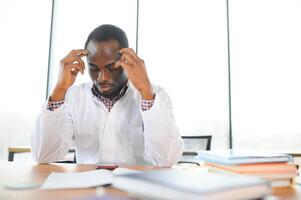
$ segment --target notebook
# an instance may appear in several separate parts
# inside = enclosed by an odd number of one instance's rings
[[[292,161],[292,157],[288,155],[284,154],[271,153],[254,151],[255,152],[249,151],[245,151],[229,150],[227,151],[199,151],[198,154],[197,158],[204,161],[209,162],[227,165],[247,164],[256,163],[281,162],[290,162]]]

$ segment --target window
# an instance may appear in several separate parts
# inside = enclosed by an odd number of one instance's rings
[[[137,16],[136,13],[137,8],[136,1],[112,0],[62,0],[58,1],[55,1],[55,7],[53,27],[51,59],[50,81],[49,94],[50,95],[55,85],[58,78],[59,64],[60,60],[64,58],[72,49],[83,49],[86,40],[89,34],[93,29],[102,24],[113,24],[123,29],[127,34],[129,41],[130,47],[135,48],[136,46],[136,20]],[[90,81],[89,73],[86,70],[84,76],[79,74],[76,81],[77,84]],[[86,62],[85,57],[82,61]]]
[[[165,88],[173,101],[176,120],[183,136],[212,135],[212,149],[225,149],[229,147],[229,97],[228,80],[227,1],[221,0],[164,0],[141,1],[107,0],[56,0],[54,4],[48,95],[52,92],[58,78],[59,62],[73,49],[83,48],[88,35],[93,29],[102,24],[114,24],[120,27],[127,33],[131,49],[136,49],[137,40],[138,54],[145,62],[151,81]],[[257,149],[291,151],[300,151],[301,131],[301,78],[301,25],[301,0],[229,0],[229,12],[231,96],[231,104],[233,147],[237,149]],[[6,159],[6,150],[8,146],[29,146],[32,127],[45,99],[48,61],[52,0],[45,1],[33,0],[13,0],[0,2],[0,54],[2,58],[0,68],[0,126],[1,130],[0,151],[0,159]],[[90,81],[87,71],[84,76],[79,74],[75,84]],[[139,15],[137,15],[137,2],[139,2]]]
[[[0,160],[7,160],[7,146],[26,146],[30,145],[30,136],[33,125],[45,99],[45,94],[48,60],[49,40],[51,13],[51,1],[29,0],[13,0],[11,1],[0,1],[0,53],[1,57],[0,72],[0,92],[1,96],[0,101],[0,127],[1,131],[0,135]]]
[[[212,142],[212,148],[228,148],[229,141],[228,110],[228,90],[227,31],[226,2],[222,0],[215,1],[209,0],[191,0],[187,1],[183,0],[179,1],[168,0],[164,1],[156,0],[150,1],[140,1],[139,10],[139,23],[138,52],[141,58],[145,60],[146,65],[151,81],[165,88],[169,94],[173,102],[176,119],[182,134],[183,135],[213,135]]]
[[[301,149],[301,125],[300,121],[301,117],[301,80],[300,76],[301,72],[301,28],[300,24],[301,16],[301,1],[295,0],[231,0],[229,4],[230,18],[230,26],[231,70],[233,143],[235,148],[257,149],[291,151]]]

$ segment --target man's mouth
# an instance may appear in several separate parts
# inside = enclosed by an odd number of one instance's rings
[[[98,84],[98,89],[101,91],[106,91],[111,89],[112,87],[112,85],[110,84]]]

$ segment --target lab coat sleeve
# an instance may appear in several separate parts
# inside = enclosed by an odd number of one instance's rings
[[[151,162],[155,165],[168,167],[173,165],[177,163],[180,159],[182,155],[183,151],[183,142],[178,128],[176,125],[173,113],[173,109],[170,98],[166,92],[161,88],[157,87],[155,90],[156,94],[154,104],[149,110],[145,111],[141,111],[143,121],[144,129],[144,136],[145,140],[144,144],[145,148],[144,155],[145,159]]]
[[[36,125],[33,131],[31,141],[32,152],[33,158],[36,162],[41,163],[49,163],[58,161],[64,159],[69,149],[73,144],[73,125],[71,116],[67,109],[66,102],[54,111],[47,110],[47,101],[43,106],[42,110],[37,120]]]

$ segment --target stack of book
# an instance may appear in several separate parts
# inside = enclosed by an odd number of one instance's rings
[[[268,179],[271,183],[271,187],[287,187],[291,185],[293,178],[297,176],[298,172],[297,165],[293,164],[291,156],[285,154],[281,154],[258,152],[254,152],[238,151],[230,150],[228,151],[202,151],[198,152],[197,158],[204,161],[209,170],[217,172],[222,172],[243,174],[247,175],[258,176]]]

